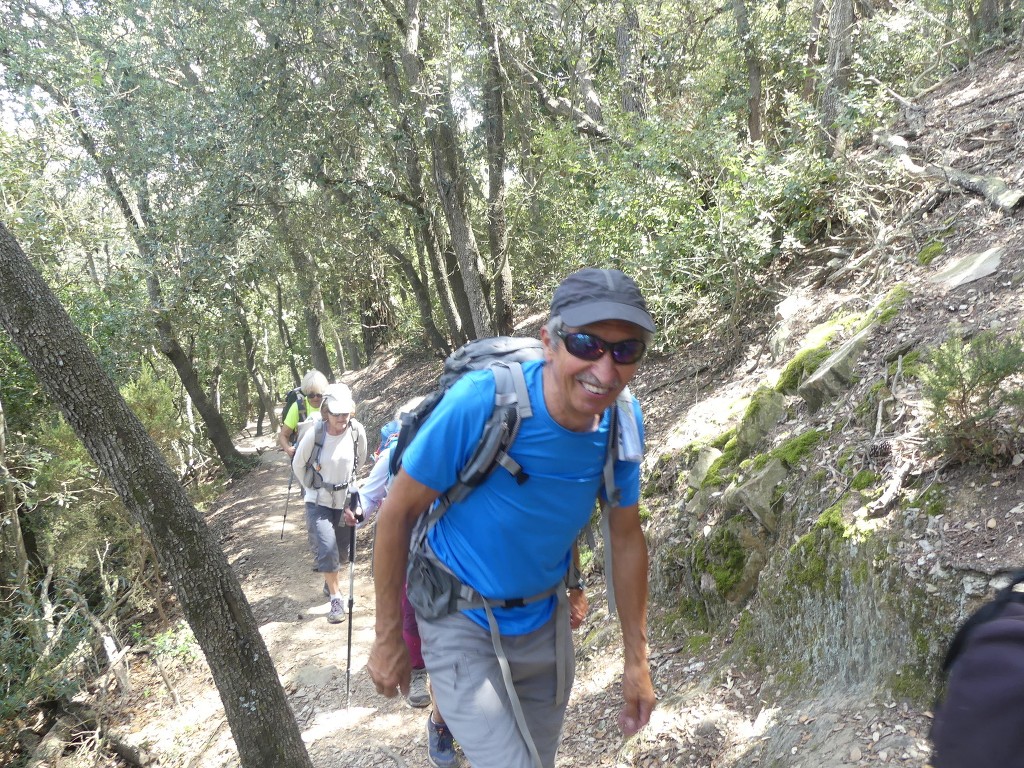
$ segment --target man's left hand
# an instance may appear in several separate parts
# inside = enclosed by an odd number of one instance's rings
[[[632,736],[648,723],[656,703],[656,698],[651,679],[649,668],[645,661],[644,665],[627,666],[623,676],[623,693],[624,703],[618,718],[619,726],[626,737]]]

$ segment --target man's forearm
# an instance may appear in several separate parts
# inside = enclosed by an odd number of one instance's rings
[[[402,626],[401,593],[405,578],[410,530],[386,497],[382,504],[378,516],[373,564],[373,573],[376,601],[376,617],[375,628],[378,635],[386,635],[396,632],[401,633]]]
[[[623,639],[625,664],[647,664],[648,655],[647,634],[648,558],[646,541],[638,525],[612,536],[613,558],[613,582]]]

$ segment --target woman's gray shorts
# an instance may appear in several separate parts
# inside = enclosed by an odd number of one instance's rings
[[[310,540],[316,543],[315,556],[318,571],[322,573],[335,572],[340,569],[342,551],[346,554],[345,563],[349,562],[351,558],[349,548],[351,537],[347,526],[344,522],[344,510],[325,507],[311,502],[305,502],[305,513]]]

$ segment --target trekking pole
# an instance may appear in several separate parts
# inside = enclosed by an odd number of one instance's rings
[[[356,548],[356,527],[351,525],[349,547],[350,561],[348,609],[348,630],[346,676],[346,708],[350,707],[350,686],[353,620],[354,592],[354,568]],[[349,509],[356,515],[357,523],[363,517],[355,512],[359,501],[358,494],[350,494]]]
[[[292,487],[292,482],[295,474],[290,470],[289,475],[289,479],[286,497],[286,501],[282,523],[282,528],[280,536],[280,540],[283,540],[287,515],[288,506],[290,499],[290,495]]]

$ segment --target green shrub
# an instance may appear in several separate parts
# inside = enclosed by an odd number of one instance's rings
[[[999,339],[993,331],[983,331],[967,343],[957,333],[933,351],[922,370],[923,393],[932,410],[927,432],[931,449],[959,462],[1004,464],[1019,452],[1024,441],[1024,334],[1018,332],[1004,339]]]

